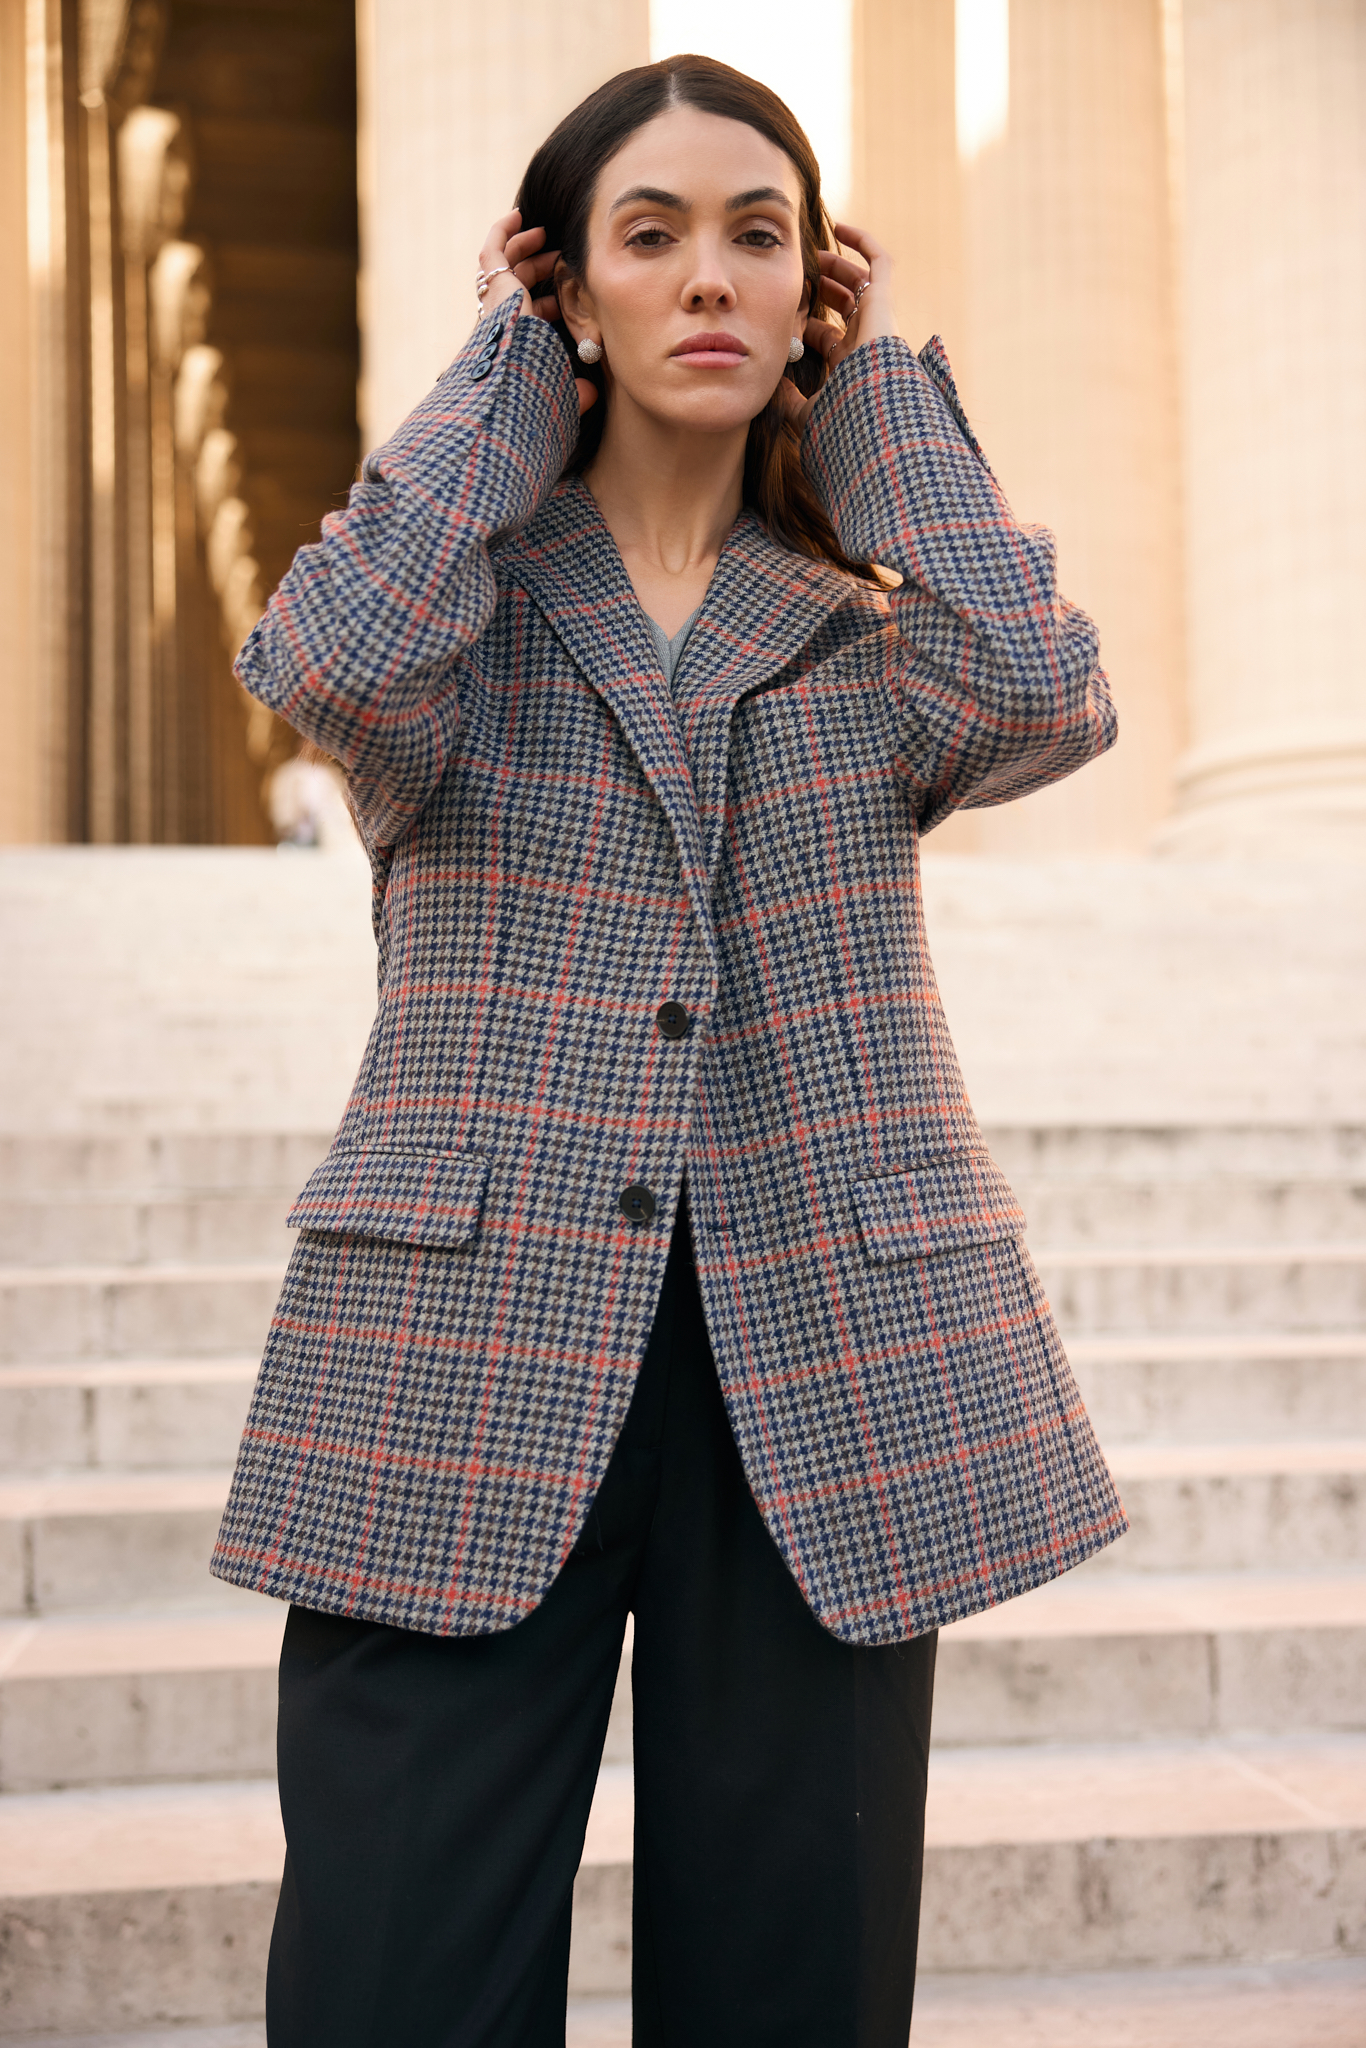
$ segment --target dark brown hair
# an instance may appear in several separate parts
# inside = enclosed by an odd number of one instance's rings
[[[597,182],[605,165],[640,127],[674,106],[684,105],[749,125],[782,150],[793,164],[801,186],[800,249],[813,317],[824,311],[817,251],[836,247],[833,229],[821,199],[819,167],[808,139],[786,105],[765,85],[709,57],[682,54],[619,74],[580,103],[559,124],[531,159],[516,198],[524,226],[546,229],[546,247],[559,249],[565,268],[582,278],[587,257],[588,222]],[[784,416],[776,394],[749,426],[742,495],[777,540],[797,553],[831,562],[848,573],[876,583],[875,571],[847,555],[801,465],[799,432]],[[573,339],[563,321],[555,323],[577,376],[591,378],[603,396],[584,416],[579,439],[565,473],[578,474],[591,464],[601,440],[606,395],[600,366],[588,370],[577,361]],[[787,373],[805,396],[813,395],[826,378],[824,357],[811,348]]]

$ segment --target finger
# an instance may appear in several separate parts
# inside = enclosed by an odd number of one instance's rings
[[[504,246],[504,260],[515,264],[529,257],[542,247],[545,237],[545,228],[537,226],[516,233],[509,237]]]
[[[833,354],[840,346],[844,339],[842,332],[831,323],[817,319],[810,319],[807,324],[803,338],[806,346],[818,352],[828,362]]]
[[[579,400],[581,417],[597,402],[599,395],[597,387],[587,379],[576,378],[575,382]]]
[[[855,301],[855,292],[846,285],[833,278],[823,279],[821,297],[827,307],[846,317],[852,311]]]
[[[835,223],[835,233],[839,243],[856,250],[871,264],[876,261],[889,257],[890,252],[864,230],[847,223]]]
[[[490,267],[489,259],[495,262],[500,260],[508,239],[520,229],[521,215],[517,208],[512,211],[498,218],[489,229],[479,253],[480,266],[486,269]]]
[[[552,275],[559,253],[552,251],[529,255],[513,261],[511,266],[524,283],[540,282]],[[507,255],[513,254],[510,247]]]
[[[822,252],[821,267],[823,276],[832,278],[849,288],[856,288],[858,284],[870,280],[871,272],[866,265],[831,252]]]
[[[845,321],[837,309],[828,308],[822,312],[808,315],[805,331],[808,335],[814,332],[821,333],[827,330],[835,335],[837,339],[841,337],[845,329]]]

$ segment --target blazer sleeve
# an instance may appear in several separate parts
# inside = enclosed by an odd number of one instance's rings
[[[1057,593],[1053,535],[1015,520],[967,424],[938,336],[917,356],[903,340],[884,336],[853,351],[816,398],[803,437],[803,462],[849,555],[896,570],[904,581],[888,596],[904,659],[896,676],[899,769],[915,792],[922,831],[957,809],[1001,803],[1061,778],[1102,753],[1116,738],[1115,714],[1091,619]]]
[[[494,537],[525,523],[556,481],[577,437],[580,408],[563,346],[551,327],[509,299],[478,327],[439,382],[384,446],[366,458],[345,509],[324,518],[320,542],[302,547],[237,658],[236,674],[251,694],[344,765],[364,835],[375,849],[395,845],[423,808],[449,766],[461,714],[453,672],[456,657],[483,633],[498,596],[487,546]]]

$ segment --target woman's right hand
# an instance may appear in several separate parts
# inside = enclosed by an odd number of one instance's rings
[[[560,319],[560,310],[552,279],[559,252],[544,249],[545,231],[541,226],[522,230],[520,210],[515,209],[494,222],[479,253],[479,268],[486,274],[498,269],[481,304],[486,314],[512,296],[522,297],[523,312],[554,322]],[[597,388],[590,380],[575,377],[581,417],[598,398]]]

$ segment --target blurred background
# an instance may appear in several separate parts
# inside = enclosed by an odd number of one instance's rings
[[[1257,852],[1273,809],[1283,839],[1328,853],[1366,845],[1366,713],[1357,607],[1366,540],[1366,185],[1361,10],[1354,0],[852,0],[693,0],[521,0],[485,10],[445,0],[238,4],[238,0],[5,0],[0,58],[0,295],[4,356],[0,553],[5,619],[0,839],[24,843],[265,843],[275,835],[268,783],[294,742],[236,692],[228,661],[298,544],[347,489],[361,448],[381,440],[445,365],[470,325],[476,251],[537,142],[567,107],[613,71],[679,47],[706,49],[764,77],[792,103],[824,161],[828,199],[893,247],[908,338],[943,333],[971,416],[1018,512],[1057,530],[1065,588],[1095,614],[1121,706],[1125,745],[1093,773],[1007,810],[951,825],[945,848],[990,853]]]
[[[256,2048],[281,1848],[271,1749],[279,1608],[209,1582],[205,1562],[290,1239],[283,1216],[335,1129],[375,1008],[369,878],[336,784],[232,678],[231,659],[294,553],[470,331],[477,250],[535,147],[571,104],[619,68],[700,48],[764,78],[791,103],[822,157],[829,206],[892,247],[907,338],[942,334],[971,420],[1016,512],[1056,531],[1062,587],[1096,616],[1121,715],[1120,746],[1055,790],[950,821],[927,841],[922,876],[936,969],[974,1103],[1029,1219],[1029,1240],[1130,1515],[1131,1535],[1060,1584],[945,1631],[940,1647],[916,2042],[934,2048],[1357,2048],[1366,2041],[1366,0],[358,0],[0,0],[0,1600],[0,2038],[102,2047]],[[628,1653],[576,1896],[570,2039],[579,2048],[629,2041],[630,1725]]]

